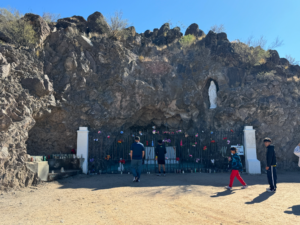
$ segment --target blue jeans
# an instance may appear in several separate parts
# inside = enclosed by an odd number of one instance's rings
[[[142,160],[140,159],[141,160],[132,159],[131,164],[131,170],[134,177],[138,177],[139,180],[141,175],[142,169]]]

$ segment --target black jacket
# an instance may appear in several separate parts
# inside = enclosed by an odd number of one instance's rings
[[[273,145],[269,145],[267,148],[266,158],[267,160],[267,167],[274,166],[276,166],[276,154],[274,148],[274,146]]]
[[[166,148],[164,145],[157,145],[155,151],[155,153],[158,158],[158,160],[164,160],[165,158],[165,154],[167,153]]]

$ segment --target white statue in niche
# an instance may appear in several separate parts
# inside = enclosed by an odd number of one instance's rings
[[[211,80],[209,89],[208,91],[210,103],[210,108],[213,109],[217,107],[217,90],[216,85],[214,81],[212,81]]]

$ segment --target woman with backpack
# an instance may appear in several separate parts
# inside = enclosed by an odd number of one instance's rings
[[[235,177],[237,177],[237,178],[243,186],[242,189],[246,189],[248,186],[244,181],[240,175],[239,171],[242,171],[242,165],[241,160],[238,154],[237,153],[237,148],[233,147],[230,148],[232,156],[231,159],[229,156],[228,160],[231,161],[232,169],[232,171],[230,177],[230,181],[229,186],[227,186],[224,188],[231,190],[232,188],[233,182]]]

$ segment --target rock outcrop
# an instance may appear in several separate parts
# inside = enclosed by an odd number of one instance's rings
[[[263,137],[270,136],[276,145],[279,168],[292,169],[297,166],[297,158],[290,152],[299,141],[297,136],[300,128],[299,103],[300,97],[299,83],[300,67],[291,65],[274,50],[270,51],[268,58],[246,61],[250,58],[238,52],[239,43],[230,43],[225,32],[217,34],[211,31],[206,35],[199,29],[197,24],[192,24],[187,30],[185,35],[191,34],[197,37],[190,47],[182,47],[179,41],[182,36],[179,28],[170,29],[169,24],[164,24],[160,29],[148,30],[142,34],[138,34],[133,27],[128,28],[122,38],[114,39],[110,37],[111,30],[100,12],[95,12],[85,21],[82,17],[76,16],[59,20],[56,25],[58,29],[50,33],[43,43],[43,48],[32,50],[17,50],[4,44],[0,48],[0,140],[0,184],[4,187],[22,187],[30,184],[37,179],[24,166],[27,154],[48,155],[55,153],[69,153],[76,145],[76,131],[79,126],[87,126],[92,130],[100,129],[113,135],[122,130],[128,130],[132,127],[163,126],[166,122],[171,129],[181,127],[192,134],[196,128],[239,129],[246,125],[254,126],[257,133],[258,159],[264,162],[265,150],[261,142]],[[209,83],[215,81],[218,96],[216,109],[210,109],[208,93]],[[92,39],[87,38],[89,33],[98,33]]]

